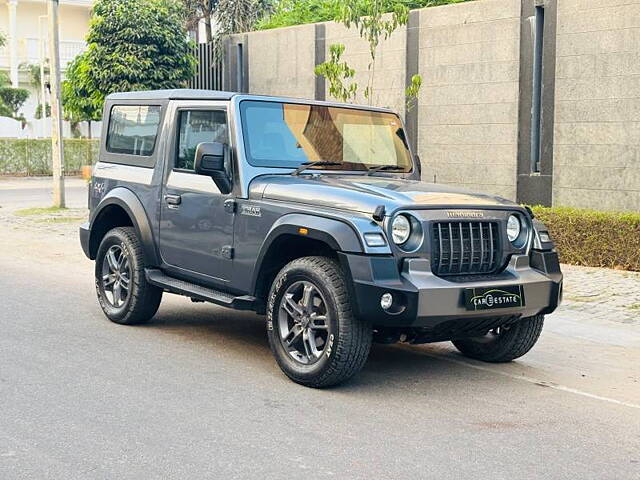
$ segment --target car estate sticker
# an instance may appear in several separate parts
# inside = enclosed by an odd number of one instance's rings
[[[482,288],[467,288],[465,291],[465,305],[468,310],[481,310],[516,307],[522,307],[525,305],[524,294],[521,284],[513,286],[506,286]]]

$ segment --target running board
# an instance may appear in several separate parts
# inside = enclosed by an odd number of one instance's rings
[[[243,296],[236,296],[169,276],[158,269],[145,269],[145,275],[148,282],[164,289],[172,293],[179,294],[200,300],[240,310],[252,310],[255,308],[256,298],[247,295]]]

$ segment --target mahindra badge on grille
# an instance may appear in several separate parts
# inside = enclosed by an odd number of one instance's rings
[[[484,213],[480,211],[460,210],[451,210],[447,212],[447,218],[484,218]]]

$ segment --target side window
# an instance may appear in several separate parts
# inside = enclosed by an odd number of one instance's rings
[[[106,146],[108,152],[112,153],[142,156],[149,156],[153,154],[160,120],[161,106],[116,105],[111,108]]]
[[[179,134],[176,159],[175,168],[179,169],[194,170],[195,152],[198,144],[205,142],[213,142],[228,143],[228,129],[226,117],[226,112],[221,110],[184,110],[179,112]]]

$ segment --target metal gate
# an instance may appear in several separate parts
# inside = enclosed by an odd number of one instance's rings
[[[210,44],[200,43],[194,48],[193,53],[197,60],[197,73],[189,83],[189,88],[212,90],[224,90],[223,85],[223,63],[222,58],[215,59],[214,56],[213,46]]]

